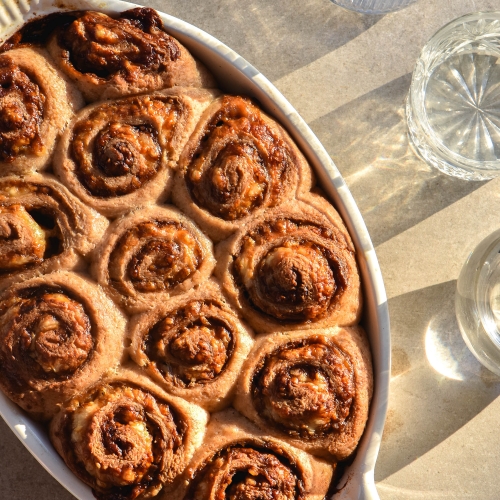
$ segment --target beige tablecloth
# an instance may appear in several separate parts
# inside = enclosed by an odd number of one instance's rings
[[[393,360],[389,413],[375,475],[381,500],[500,499],[500,477],[497,467],[500,445],[500,398],[500,380],[479,365],[462,341],[454,314],[454,295],[457,277],[463,261],[480,240],[500,226],[500,180],[483,183],[459,181],[433,170],[415,156],[408,144],[403,107],[415,61],[424,43],[440,27],[452,19],[470,11],[500,9],[500,0],[420,0],[405,10],[383,16],[366,16],[344,10],[325,0],[151,0],[147,5],[172,14],[203,29],[225,42],[271,79],[308,122],[334,160],[346,180],[365,219],[379,257],[387,289],[392,326]],[[40,467],[2,421],[0,425],[0,498],[12,500],[59,500],[73,498]]]

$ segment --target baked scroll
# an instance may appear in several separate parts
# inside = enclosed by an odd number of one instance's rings
[[[101,238],[109,224],[108,220],[82,203],[54,178],[45,174],[35,174],[22,177],[14,176],[0,177],[0,290],[17,281],[22,281],[35,275],[63,269],[73,269],[81,267],[83,259],[94,247]]]
[[[130,352],[131,356],[152,378],[169,392],[201,406],[210,411],[219,410],[230,403],[241,368],[253,344],[252,335],[225,301],[217,284],[213,281],[209,281],[200,288],[173,298],[143,314],[132,318],[130,330],[131,343]]]
[[[227,410],[213,415],[207,430],[204,446],[196,452],[188,468],[182,476],[182,485],[169,497],[173,500],[216,500],[222,498],[241,500],[256,498],[268,500],[323,500],[328,490],[335,465],[328,464],[260,431],[233,410]]]
[[[124,370],[83,394],[76,396],[56,415],[51,424],[50,435],[53,444],[70,469],[84,482],[92,488],[95,497],[99,500],[138,500],[155,497],[163,490],[170,489],[191,458],[194,452],[202,443],[208,416],[201,408],[169,395],[148,380],[130,371]]]
[[[161,19],[152,8],[136,8],[121,13],[115,18],[93,11],[85,11],[69,25],[57,31],[52,37],[47,47],[53,59],[60,68],[78,87],[88,102],[124,96],[177,86],[213,88],[215,84],[213,78],[203,65],[195,60],[191,55],[179,42],[164,31]]]
[[[127,319],[95,283],[77,274],[68,272],[57,272],[14,285],[0,295],[0,386],[7,396],[37,418],[47,419],[53,416],[64,402],[77,393],[85,390],[100,379],[107,370],[116,367],[123,357]]]
[[[0,176],[15,173],[22,174],[46,169],[50,164],[57,139],[77,110],[84,105],[83,98],[76,88],[53,64],[45,50],[23,47],[0,54]]]
[[[323,214],[307,203],[296,201],[271,210],[249,222],[232,237],[217,246],[218,263],[216,273],[222,281],[229,298],[257,333],[353,324],[359,321],[362,302],[359,277],[352,242],[339,216],[326,200],[320,199],[325,205]]]
[[[174,203],[203,227],[214,241],[221,241],[259,213],[294,198],[296,194],[308,192],[312,183],[311,169],[301,153],[282,127],[257,107],[249,98],[226,95],[219,98],[206,110],[182,155],[173,193]]]
[[[129,211],[133,207],[164,201],[170,194],[172,171],[176,167],[179,156],[202,112],[214,98],[214,93],[200,89],[187,89],[175,88],[147,95],[136,96],[114,101],[101,102],[87,107],[77,114],[60,141],[54,164],[55,171],[63,183],[80,199],[106,216],[115,217]]]
[[[259,338],[243,368],[239,381],[234,405],[239,411],[257,424],[261,429],[311,453],[331,459],[344,460],[354,451],[365,428],[373,387],[373,379],[371,359],[366,335],[360,327],[332,328],[282,333]]]
[[[160,207],[149,207],[129,214],[114,222],[109,228],[101,243],[94,252],[92,270],[97,280],[118,303],[130,313],[145,311],[163,303],[172,296],[182,293],[207,280],[212,273],[215,263],[211,242],[194,223],[174,208]]]

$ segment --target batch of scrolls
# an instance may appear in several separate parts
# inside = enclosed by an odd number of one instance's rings
[[[68,466],[100,499],[127,500],[157,497],[175,499],[255,498],[321,500],[332,491],[338,462],[352,457],[366,424],[373,385],[369,345],[361,326],[362,296],[353,243],[339,215],[317,189],[310,166],[284,129],[247,97],[223,94],[206,68],[162,28],[160,17],[150,9],[140,7],[112,17],[94,12],[77,12],[38,25],[38,40],[22,29],[4,44],[0,58],[0,386],[7,396],[38,420],[46,421],[52,442]]]

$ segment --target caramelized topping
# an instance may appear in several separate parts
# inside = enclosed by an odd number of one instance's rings
[[[0,332],[2,343],[0,358],[5,372],[11,374],[17,386],[22,387],[34,379],[63,379],[77,371],[88,359],[94,343],[92,335],[90,321],[83,305],[78,301],[70,297],[62,290],[40,287],[24,290],[21,294],[9,297],[0,304]]]
[[[32,267],[40,264],[47,259],[62,252],[62,237],[60,228],[58,224],[58,215],[53,207],[57,204],[59,209],[64,210],[64,203],[55,192],[48,187],[24,182],[20,180],[16,182],[5,182],[0,184],[0,276]],[[44,200],[46,196],[51,197],[51,203],[46,204]]]
[[[261,111],[247,99],[241,97],[225,96],[222,101],[220,110],[216,113],[207,125],[189,164],[186,177],[191,194],[196,202],[213,215],[229,221],[239,219],[248,215],[259,207],[273,207],[279,203],[297,181],[297,167],[288,146],[268,124],[263,118]]]
[[[22,28],[14,33],[4,44],[0,46],[0,53],[16,48],[28,46],[42,46],[46,45],[50,37],[56,28],[61,28],[71,23],[78,16],[78,12],[56,12],[51,14],[33,19],[22,26]]]
[[[304,439],[314,439],[332,432],[340,432],[350,416],[351,408],[355,394],[355,385],[353,368],[349,357],[330,341],[321,335],[304,341],[285,345],[265,357],[254,377],[252,394],[258,413],[272,425],[292,436]]]
[[[131,172],[135,163],[135,157],[140,155],[145,158],[146,168],[143,170],[147,170],[148,163],[153,165],[151,170],[155,171],[160,155],[159,147],[153,130],[146,125],[140,126],[134,126],[117,122],[111,122],[107,128],[99,132],[94,144],[94,154],[98,168],[108,177],[119,177],[127,174]],[[135,178],[140,182],[142,172],[140,170]]]
[[[40,155],[43,151],[43,145],[40,135],[40,128],[43,121],[45,97],[35,81],[7,58],[0,58],[0,161],[12,162],[19,156],[25,154]]]
[[[165,143],[167,152],[181,111],[181,104],[177,99],[158,96],[141,96],[103,104],[91,112],[88,117],[79,121],[74,127],[70,150],[78,178],[91,195],[103,198],[124,195],[135,191],[144,185],[144,183],[153,178],[160,168],[163,154],[159,142]]]
[[[156,399],[152,394],[136,388],[119,384],[103,386],[80,403],[77,399],[73,402],[71,438],[76,464],[84,469],[84,478],[93,487],[95,496],[100,499],[134,499],[138,497],[149,498],[158,494],[165,481],[173,479],[180,471],[176,471],[176,454],[181,452],[184,425],[176,423],[175,415],[168,403]]]
[[[218,377],[223,371],[232,353],[234,342],[231,326],[217,316],[221,314],[220,306],[214,301],[193,301],[184,307],[177,310],[164,318],[154,326],[148,336],[144,338],[143,349],[147,354],[148,358],[161,373],[164,378],[181,387],[190,387],[195,385],[208,383]]]
[[[138,8],[123,13],[120,19],[113,19],[104,14],[90,11],[85,13],[59,34],[59,43],[67,52],[66,56],[74,67],[81,73],[89,73],[106,80],[111,78],[117,74],[121,74],[126,80],[133,81],[137,76],[137,71],[144,68],[152,72],[162,71],[170,61],[174,61],[180,57],[180,49],[174,40],[162,30],[161,20],[156,12],[149,8]]]
[[[270,306],[267,312],[280,319],[292,319],[296,317],[310,319],[320,317],[326,312],[330,301],[336,289],[336,285],[333,272],[326,257],[319,248],[308,242],[302,244],[292,241],[288,241],[282,246],[271,249],[258,265],[257,272],[258,287],[262,292],[262,300],[275,306],[271,310]]]
[[[14,271],[31,265],[35,265],[42,262],[46,249],[47,242],[46,235],[44,231],[21,205],[12,205],[4,207],[0,205],[0,273]]]
[[[295,467],[279,449],[274,450],[272,445],[265,447],[259,447],[251,443],[244,443],[240,445],[232,445],[221,451],[199,470],[184,500],[290,500],[303,498],[303,482]]]
[[[120,238],[110,256],[109,273],[113,286],[122,293],[129,294],[126,282],[130,282],[133,289],[139,292],[149,292],[168,291],[189,278],[198,268],[202,260],[202,250],[199,243],[194,235],[180,223],[172,222],[151,221],[142,223],[130,229]]]
[[[305,220],[278,219],[274,221],[265,222],[250,233],[243,240],[240,252],[234,263],[234,269],[238,282],[243,286],[253,305],[265,313],[279,320],[300,322],[319,319],[325,316],[347,285],[347,267],[338,254],[339,244],[345,246],[345,242],[339,241],[336,234],[330,229]]]

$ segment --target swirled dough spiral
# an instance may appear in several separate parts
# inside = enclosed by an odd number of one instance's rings
[[[114,222],[109,228],[103,240],[94,252],[93,273],[99,283],[104,286],[113,298],[131,313],[148,310],[174,295],[184,292],[208,279],[212,272],[215,264],[211,242],[190,220],[174,208],[160,207],[151,207],[134,212]]]
[[[253,343],[252,336],[227,304],[215,282],[210,280],[199,290],[193,290],[172,299],[139,316],[132,318],[130,330],[131,342],[130,353],[135,362],[170,393],[197,404],[210,411],[218,410],[229,404],[241,367],[249,352]]]
[[[341,460],[346,458],[355,450],[366,424],[373,385],[373,379],[369,347],[364,331],[359,327],[334,328],[279,334],[261,337],[244,365],[234,404],[237,409],[258,425],[261,429],[285,440],[298,447],[315,454]]]
[[[0,387],[16,403],[39,418],[45,419],[53,416],[64,401],[98,381],[105,372],[119,363],[124,351],[126,320],[120,311],[95,283],[75,273],[57,272],[11,286],[0,297]]]
[[[44,174],[35,174],[22,177],[14,176],[0,177],[0,290],[17,281],[21,281],[37,274],[63,269],[74,269],[81,265],[82,257],[87,255],[100,239],[109,224],[108,220],[83,204],[62,185],[51,176]]]
[[[169,395],[147,380],[130,371],[126,370],[104,381],[90,390],[73,398],[55,417],[51,423],[50,436],[56,449],[71,470],[83,481],[91,487],[98,500],[138,500],[155,497],[161,492],[171,488],[177,477],[184,469],[195,451],[202,442],[208,416],[201,408]]]
[[[56,144],[56,140],[76,111],[83,106],[83,98],[77,90],[53,64],[44,50],[25,47],[8,51],[0,55],[0,176],[12,173],[25,173],[44,170],[49,166]]]
[[[197,62],[179,42],[164,31],[161,19],[152,8],[135,8],[122,13],[115,19],[103,13],[91,11],[85,11],[67,27],[54,34],[48,45],[49,52],[62,71],[74,81],[88,102],[156,90],[175,86],[202,87],[210,88],[215,86],[215,82],[204,66]]]
[[[260,431],[232,409],[212,415],[203,447],[196,452],[188,468],[182,476],[182,485],[170,498],[174,500],[215,500],[223,498],[234,500],[256,499],[271,500],[323,500],[327,492],[335,465],[331,465]]]
[[[115,217],[129,211],[133,207],[165,200],[170,193],[171,170],[175,168],[180,154],[202,112],[214,97],[214,93],[200,89],[187,89],[175,88],[151,94],[98,103],[84,108],[70,124],[59,145],[54,164],[55,171],[65,185],[84,202],[107,216]]]
[[[201,225],[215,241],[222,240],[258,213],[294,198],[296,194],[308,191],[312,184],[311,171],[305,159],[283,128],[268,116],[246,97],[225,95],[216,100],[204,113],[196,129],[183,152],[173,194],[175,204]]]
[[[355,324],[359,319],[362,302],[359,277],[353,247],[349,236],[340,218],[325,199],[326,213],[333,212],[329,218],[308,204],[298,201],[271,210],[249,222],[233,236],[217,247],[218,264],[216,273],[221,279],[229,297],[257,333],[320,327],[334,324],[343,325]]]

